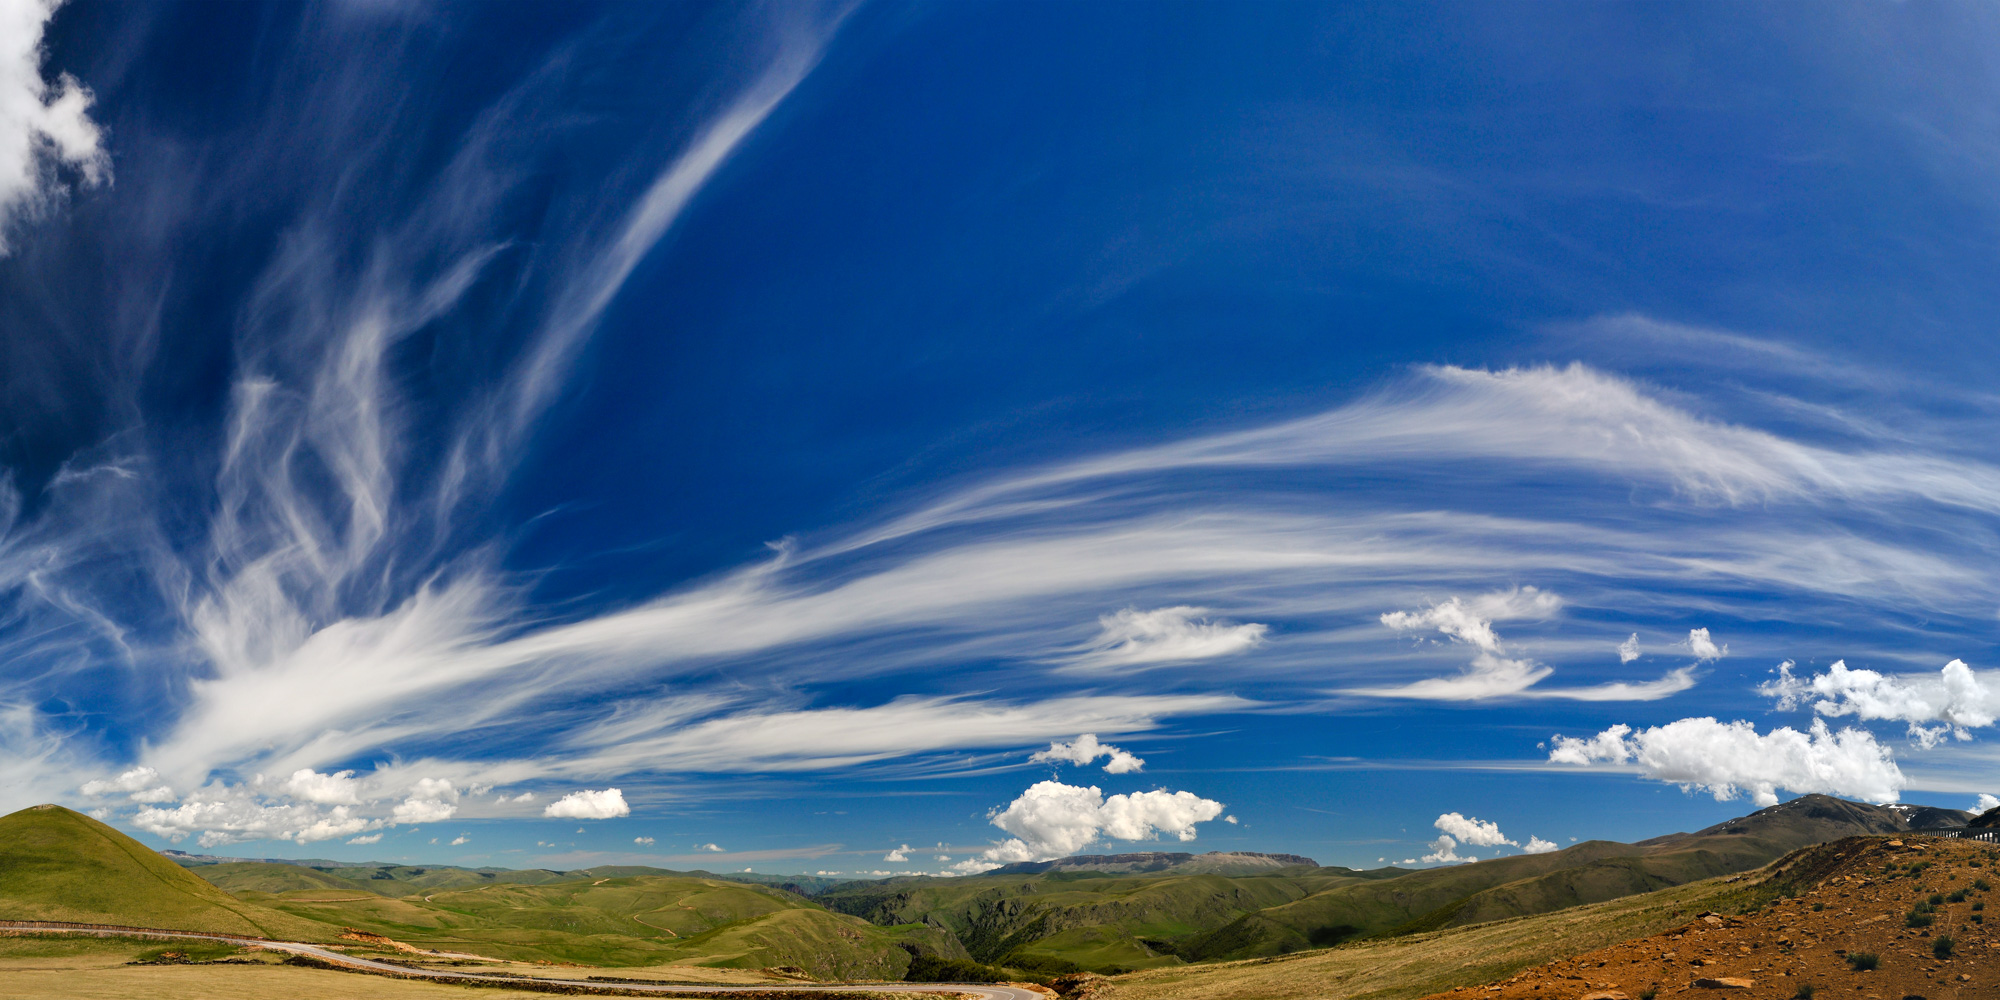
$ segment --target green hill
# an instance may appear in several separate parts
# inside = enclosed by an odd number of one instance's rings
[[[0,919],[60,921],[184,929],[310,940],[331,940],[339,931],[232,897],[113,828],[81,814],[55,805],[40,805],[0,817]]]
[[[839,887],[817,898],[832,908],[880,923],[924,923],[950,930],[977,961],[1062,972],[1070,965],[1097,970],[1179,964],[1171,943],[1226,924],[1242,915],[1298,899],[1343,884],[1402,874],[1400,869],[1372,872],[1326,868],[1285,870],[1282,874],[1243,876],[1153,873],[1131,874],[1056,869],[1033,874],[989,875],[960,878],[905,878]]]
[[[1427,931],[1540,913],[1642,893],[1759,867],[1797,848],[1858,834],[1892,834],[1912,830],[1911,820],[1942,823],[1945,811],[1868,805],[1811,794],[1692,834],[1674,834],[1631,845],[1597,841],[1542,855],[1521,855],[1411,873],[1387,882],[1338,887],[1245,916],[1184,943],[1177,953],[1195,961],[1249,958],[1282,954],[1356,937]]]
[[[257,892],[274,894],[296,891],[366,892],[384,896],[384,882],[364,879],[359,880],[324,870],[289,864],[261,862],[229,862],[205,866],[191,873],[229,893]]]
[[[1964,812],[1911,806],[1874,806],[1812,794],[1694,833],[1673,834],[1634,844],[1594,841],[1546,854],[1513,856],[1428,870],[1279,867],[1248,874],[1243,864],[1282,864],[1293,856],[1136,854],[1080,857],[1028,864],[963,879],[906,878],[846,884],[817,897],[832,908],[880,923],[924,923],[950,930],[979,961],[1055,971],[1072,965],[1097,971],[1160,968],[1178,964],[1274,956],[1361,938],[1405,935],[1535,914],[1611,900],[1756,868],[1800,847],[1859,834],[1889,834],[1965,823]],[[1219,868],[1228,874],[1192,875],[1204,867]]]
[[[683,876],[627,876],[535,884],[507,881],[502,875],[478,885],[424,889],[396,897],[380,892],[401,881],[341,879],[305,869],[326,879],[309,886],[292,887],[313,879],[255,870],[283,865],[214,865],[223,882],[270,884],[276,891],[240,888],[244,900],[327,926],[352,927],[426,949],[472,953],[495,958],[618,966],[685,964],[738,968],[797,966],[824,978],[901,978],[913,951],[961,959],[966,953],[949,934],[930,927],[885,927],[827,910],[792,893],[757,885]],[[342,881],[360,891],[334,891]]]

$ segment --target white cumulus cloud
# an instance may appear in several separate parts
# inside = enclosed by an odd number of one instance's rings
[[[391,818],[394,823],[413,823],[436,822],[447,819],[456,814],[459,794],[451,782],[443,779],[424,778],[418,781],[410,790],[406,799],[393,808]]]
[[[314,803],[332,805],[357,805],[361,803],[361,783],[354,778],[355,771],[348,770],[330,774],[323,774],[308,768],[295,771],[282,786],[283,791],[290,796]]]
[[[1760,807],[1776,804],[1779,788],[1801,793],[1827,793],[1878,802],[1895,802],[1908,783],[1889,752],[1867,731],[1851,728],[1831,733],[1823,720],[1815,719],[1808,734],[1784,726],[1761,736],[1749,721],[1723,722],[1700,716],[1637,731],[1621,723],[1589,738],[1555,737],[1549,757],[1552,762],[1578,765],[1634,763],[1649,778],[1681,785],[1684,790],[1705,789],[1724,802],[1746,791]]]
[[[1635,632],[1626,640],[1618,645],[1617,652],[1621,664],[1629,663],[1637,659],[1642,655],[1640,647],[1638,634]]]
[[[164,783],[156,770],[150,767],[141,766],[132,768],[111,779],[99,779],[88,781],[80,787],[83,794],[93,796],[126,793],[131,800],[142,803],[155,803],[172,801],[178,797],[171,787]]]
[[[1103,769],[1112,774],[1132,773],[1143,769],[1144,760],[1118,747],[1100,743],[1095,734],[1085,733],[1072,742],[1052,742],[1047,750],[1035,752],[1029,759],[1034,763],[1065,762],[1081,765],[1088,765],[1100,757],[1108,758]]]
[[[1727,646],[1715,644],[1707,628],[1690,629],[1687,645],[1698,661],[1705,662],[1719,659],[1727,655]]]
[[[655,844],[655,838],[648,836],[643,836],[639,837],[635,837],[633,842],[637,845],[648,846]]]
[[[1270,630],[1266,624],[1213,622],[1202,617],[1208,609],[1190,606],[1174,606],[1145,611],[1130,607],[1100,618],[1100,633],[1088,651],[1074,661],[1077,666],[1094,667],[1129,666],[1206,659],[1234,654],[1261,645]]]
[[[1011,862],[1045,860],[1072,855],[1101,838],[1139,842],[1168,834],[1183,842],[1197,838],[1197,824],[1220,817],[1224,805],[1189,792],[1157,790],[1105,797],[1099,788],[1074,786],[1045,780],[1030,787],[1006,807],[989,813],[989,821],[1013,837],[954,867],[971,873]]]
[[[0,254],[7,253],[6,231],[14,220],[36,214],[62,190],[60,172],[64,167],[77,173],[86,185],[99,183],[109,177],[109,159],[103,148],[100,129],[87,114],[94,97],[79,81],[64,72],[51,82],[42,75],[43,33],[60,0],[0,0]]]
[[[543,815],[549,817],[587,819],[604,819],[622,817],[630,814],[630,809],[623,796],[621,789],[615,787],[602,790],[581,790],[570,793],[545,807]]]
[[[1793,710],[1809,704],[1817,714],[1834,717],[1853,716],[1863,721],[1892,720],[1908,723],[1910,737],[1929,749],[1948,733],[1963,741],[1972,737],[1968,730],[1993,725],[2000,706],[1993,693],[1962,660],[1953,659],[1936,675],[1888,675],[1868,669],[1851,669],[1838,660],[1824,673],[1807,678],[1796,677],[1791,660],[1778,665],[1778,678],[1759,686],[1759,692],[1775,699],[1779,710]]]
[[[1981,793],[1973,804],[1972,811],[1982,814],[2000,806],[2000,798],[1988,793]]]
[[[383,835],[379,833],[353,837],[346,842],[350,844],[365,845],[377,843],[381,840]]]
[[[1523,853],[1528,854],[1538,854],[1551,852],[1558,849],[1558,845],[1551,841],[1544,840],[1538,837],[1531,836],[1527,844],[1522,847]]]
[[[461,835],[450,841],[450,846],[459,846],[469,842],[469,837]]]
[[[324,810],[312,805],[266,803],[238,789],[215,790],[215,796],[191,800],[172,808],[150,806],[139,809],[132,819],[133,825],[176,843],[198,831],[197,843],[205,848],[244,841],[273,839],[292,840],[299,844],[354,835],[382,825],[380,821],[355,814],[346,805]]]
[[[1450,834],[1443,834],[1429,844],[1433,852],[1423,856],[1421,860],[1426,863],[1456,863],[1474,861],[1476,857],[1461,857],[1456,852],[1457,842]]]
[[[908,858],[907,855],[911,848],[906,843],[897,848],[892,850],[883,856],[884,862],[907,862]]]
[[[1496,823],[1466,817],[1456,812],[1441,814],[1433,823],[1436,828],[1463,843],[1481,846],[1519,845],[1514,841],[1505,837]]]

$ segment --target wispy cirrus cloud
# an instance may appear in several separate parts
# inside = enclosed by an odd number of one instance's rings
[[[1964,573],[1933,554],[1857,540],[1834,551],[1780,532],[1711,533],[1707,550],[1663,550],[1653,533],[1610,524],[1546,523],[1481,515],[1365,511],[1326,516],[1264,505],[1253,492],[1236,513],[1172,516],[1154,495],[1127,507],[1102,503],[1088,522],[1011,510],[953,514],[995,529],[886,559],[851,537],[787,548],[768,561],[691,590],[566,624],[520,631],[505,588],[480,574],[433,586],[375,619],[349,619],[305,635],[287,654],[212,687],[183,723],[186,732],[216,733],[204,719],[258,719],[263,726],[231,729],[231,744],[168,741],[155,759],[243,760],[239,747],[280,745],[260,759],[276,767],[311,766],[411,740],[439,725],[416,692],[446,690],[506,672],[510,682],[453,715],[458,732],[510,718],[519,706],[559,691],[615,690],[633,678],[682,674],[719,659],[775,656],[787,646],[915,628],[943,629],[950,642],[1014,643],[1013,652],[1042,657],[1054,651],[1030,639],[1068,594],[1195,582],[1262,619],[1299,615],[1310,590],[1315,616],[1346,605],[1360,621],[1378,588],[1449,575],[1517,574],[1532,567],[1600,589],[1701,576],[1833,595],[1880,594],[1885,569],[1922,593]],[[1176,715],[1251,708],[1231,695],[1204,695],[1159,702],[1131,716],[1105,695],[1005,706],[908,701],[910,725],[876,726],[876,711],[841,708],[771,712],[716,693],[693,692],[623,707],[612,717],[567,728],[561,761],[530,766],[523,761],[464,762],[458,774],[492,783],[603,775],[665,759],[689,769],[727,770],[841,766],[948,748],[1013,744],[1091,730],[1118,732]],[[1504,661],[1493,619],[1532,621],[1562,610],[1551,592],[1517,587],[1396,615]],[[1694,681],[1686,668],[1652,681],[1537,690],[1546,669],[1521,662],[1522,670],[1474,670],[1481,690],[1441,678],[1446,697],[1532,696],[1584,700],[1647,700],[1687,690]],[[283,694],[327,669],[353,670],[359,664],[379,665],[381,683],[301,706]],[[1297,644],[1302,657],[1364,642],[1358,634],[1306,631]],[[839,735],[851,717],[857,729],[908,733],[908,737],[852,745]],[[1603,376],[1569,369],[1546,374],[1590,389],[1606,384]],[[1405,683],[1354,690],[1401,697],[1425,693]],[[811,733],[817,750],[786,742],[785,731]],[[816,582],[828,568],[847,565],[831,582]],[[1427,399],[1410,418],[1421,424]]]

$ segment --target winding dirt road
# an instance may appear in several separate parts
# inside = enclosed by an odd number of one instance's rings
[[[0,921],[0,930],[9,930],[107,937],[135,937],[213,941],[310,957],[335,966],[360,971],[442,980],[467,981],[506,985],[520,982],[519,978],[465,972],[416,968],[346,955],[317,945],[202,932],[143,928],[110,928],[43,922]],[[807,992],[846,993],[900,993],[938,995],[953,994],[988,1000],[1047,1000],[1046,995],[1018,987],[988,984],[924,984],[894,983],[839,985],[803,984],[777,986],[610,983],[573,980],[536,978],[533,982],[597,990],[657,993],[667,995],[785,993]]]

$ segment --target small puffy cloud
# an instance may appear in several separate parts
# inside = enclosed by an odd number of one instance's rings
[[[295,771],[281,787],[285,794],[310,802],[329,805],[359,805],[361,801],[361,782],[354,778],[355,771],[347,770],[329,774],[323,774],[308,768]]]
[[[1981,793],[1975,801],[1972,808],[1973,812],[1982,814],[2000,806],[2000,798],[1988,793]]]
[[[1962,740],[1971,739],[1970,729],[1994,725],[2000,702],[1963,661],[1954,658],[1936,675],[1886,675],[1873,670],[1848,668],[1843,661],[1837,661],[1824,673],[1803,679],[1794,674],[1791,660],[1779,664],[1777,679],[1760,685],[1759,692],[1776,700],[1776,708],[1784,712],[1810,704],[1816,714],[1833,717],[1853,716],[1863,721],[1892,720],[1908,723],[1910,737],[1926,748],[1933,747],[1948,733]]]
[[[1549,756],[1550,761],[1581,766],[1634,763],[1646,777],[1680,785],[1684,790],[1705,789],[1721,802],[1747,791],[1759,806],[1775,805],[1779,788],[1799,793],[1824,793],[1880,802],[1894,802],[1908,783],[1889,752],[1864,730],[1852,729],[1831,733],[1823,720],[1815,719],[1808,734],[1784,726],[1761,736],[1750,722],[1723,723],[1709,717],[1686,719],[1638,731],[1620,724],[1589,738],[1555,737]]]
[[[991,823],[1014,836],[981,852],[978,857],[955,867],[968,873],[1012,862],[1044,860],[1071,855],[1102,838],[1130,841],[1148,840],[1167,833],[1184,842],[1196,839],[1198,824],[1221,816],[1223,804],[1183,791],[1156,790],[1105,797],[1099,788],[1073,786],[1054,781],[1042,781],[1030,787],[1005,808],[988,813]]]
[[[1189,606],[1175,606],[1146,611],[1130,608],[1100,618],[1100,634],[1088,650],[1074,661],[1076,666],[1091,667],[1133,666],[1216,658],[1253,648],[1263,643],[1269,630],[1266,624],[1213,622],[1202,617],[1207,609]]]
[[[1237,818],[1233,815],[1225,815],[1221,818],[1224,822],[1233,825],[1237,825],[1239,822]]]
[[[909,845],[903,844],[898,848],[892,850],[883,856],[884,862],[907,862],[908,858],[908,853],[911,849]]]
[[[450,841],[450,846],[459,846],[468,842],[469,838],[463,835],[461,835]]]
[[[1144,760],[1118,747],[1100,743],[1095,735],[1087,733],[1068,743],[1052,742],[1047,750],[1038,751],[1029,758],[1034,763],[1065,762],[1081,765],[1088,765],[1100,757],[1108,758],[1103,768],[1107,773],[1118,774],[1137,772],[1143,769]]]
[[[1457,841],[1450,835],[1445,833],[1429,844],[1433,852],[1423,856],[1421,860],[1426,863],[1457,863],[1477,860],[1471,857],[1462,857],[1456,854]]]
[[[571,793],[545,807],[543,815],[549,817],[585,819],[604,819],[622,817],[630,814],[630,809],[622,794],[622,789],[609,788],[602,790],[582,790]]]
[[[60,4],[55,0],[0,0],[0,255],[7,253],[6,230],[17,218],[34,216],[62,192],[60,171],[73,170],[86,185],[99,183],[109,177],[109,159],[103,147],[100,129],[87,114],[94,99],[90,91],[69,74],[59,74],[52,84],[42,73],[43,35],[47,22]]]
[[[354,837],[347,841],[348,844],[363,845],[375,844],[381,840],[383,835],[380,833]]]
[[[1529,842],[1521,848],[1525,854],[1538,854],[1552,852],[1558,849],[1558,845],[1551,841],[1544,840],[1538,837],[1531,836]]]
[[[1466,817],[1456,812],[1441,814],[1433,823],[1436,828],[1463,843],[1480,846],[1519,845],[1503,835],[1496,823]]]
[[[695,845],[695,849],[703,851],[721,853],[726,850],[713,842]]]
[[[414,823],[437,822],[448,819],[456,813],[459,794],[449,780],[425,778],[418,781],[410,790],[406,799],[393,808],[391,818],[394,823]]]
[[[1618,645],[1617,652],[1621,664],[1629,663],[1637,659],[1642,655],[1640,647],[1638,634],[1635,632],[1626,640]]]
[[[1719,659],[1727,655],[1727,646],[1715,644],[1707,628],[1690,629],[1687,645],[1698,661],[1706,662]]]
[[[651,846],[655,844],[655,838],[648,836],[642,836],[640,837],[635,837],[633,842],[637,845],[647,846]]]
[[[176,800],[173,789],[162,781],[157,771],[151,767],[139,766],[128,770],[111,779],[100,779],[87,782],[80,789],[84,795],[99,796],[124,793],[133,801],[149,804]]]
[[[1490,620],[1477,615],[1456,596],[1440,604],[1417,612],[1401,611],[1384,613],[1379,617],[1383,625],[1400,632],[1438,631],[1454,641],[1468,644],[1488,652],[1498,652],[1501,648],[1501,641]]]

